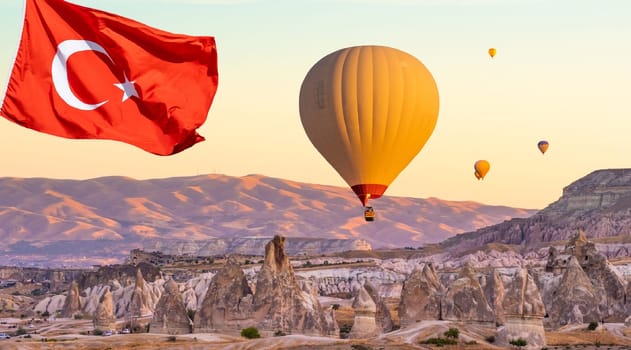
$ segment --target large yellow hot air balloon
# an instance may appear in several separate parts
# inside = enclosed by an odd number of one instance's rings
[[[418,59],[400,50],[382,46],[356,46],[338,50],[319,60],[308,72],[301,86],[299,102],[301,121],[307,135],[315,147],[349,185],[361,201],[362,205],[367,206],[368,200],[381,197],[391,183],[421,150],[431,135],[437,122],[439,103],[437,86],[430,72]]]
[[[542,154],[545,154],[549,146],[549,142],[545,140],[542,140],[537,143],[538,148]]]
[[[478,180],[484,179],[490,168],[490,164],[488,161],[484,160],[477,160],[474,165],[475,175]]]
[[[497,50],[494,48],[490,48],[488,51],[489,56],[492,58],[496,55]]]

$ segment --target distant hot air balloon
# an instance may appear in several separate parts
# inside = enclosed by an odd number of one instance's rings
[[[496,54],[497,50],[494,48],[490,48],[488,51],[488,53],[492,59]]]
[[[439,103],[437,86],[429,70],[415,57],[397,49],[381,46],[356,46],[338,50],[320,59],[308,72],[301,86],[299,102],[301,121],[307,136],[316,148],[350,186],[366,209],[368,201],[382,196],[390,184],[421,150],[431,135],[437,122]],[[368,219],[375,213],[366,211],[364,216]]]
[[[549,146],[549,142],[545,140],[542,140],[538,142],[537,146],[543,155],[546,152]]]
[[[479,160],[474,163],[475,174],[479,181],[482,178],[483,180],[490,168],[490,164],[488,161],[484,160]]]

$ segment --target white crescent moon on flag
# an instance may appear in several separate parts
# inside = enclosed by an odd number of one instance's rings
[[[73,54],[84,51],[94,51],[99,52],[105,55],[113,62],[111,58],[104,48],[95,42],[83,40],[66,40],[59,44],[52,63],[52,80],[55,89],[61,98],[69,105],[77,109],[87,111],[96,109],[108,102],[107,100],[94,104],[88,104],[80,100],[72,91],[68,80],[67,61]]]

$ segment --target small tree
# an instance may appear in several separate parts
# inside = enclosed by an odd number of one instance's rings
[[[259,332],[257,328],[255,327],[249,327],[241,330],[241,336],[248,339],[252,339],[259,338],[261,337]]]
[[[445,337],[453,339],[458,339],[459,335],[459,329],[455,328],[449,328],[449,330],[445,332],[444,333]]]
[[[190,320],[194,320],[195,314],[196,314],[196,310],[192,309],[187,309],[187,314]]]
[[[338,310],[340,308],[340,304],[336,304],[338,303],[334,304],[333,303],[332,308],[334,310]]]
[[[587,328],[591,331],[596,330],[598,326],[598,322],[594,321],[590,322]]]
[[[520,338],[512,340],[508,343],[519,348],[525,347],[527,345],[527,341],[526,340],[522,338]]]

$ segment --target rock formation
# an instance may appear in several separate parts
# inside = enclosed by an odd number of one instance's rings
[[[294,332],[303,334],[332,335],[337,332],[337,324],[333,321],[332,310],[325,312],[320,305],[317,295],[302,290],[296,280],[293,269],[285,252],[284,247],[285,237],[275,236],[265,247],[265,258],[264,263],[257,277],[256,289],[253,301],[254,317],[260,329],[272,331],[280,331],[290,334]]]
[[[211,332],[217,330],[239,330],[243,328],[256,325],[253,319],[252,306],[253,295],[249,286],[245,275],[235,259],[230,258],[227,263],[212,279],[202,302],[200,309],[196,312],[194,326],[195,332]]]
[[[510,346],[510,341],[521,338],[527,341],[527,348],[534,349],[538,349],[545,346],[545,333],[543,325],[543,319],[545,315],[545,308],[540,294],[536,284],[533,278],[526,269],[518,269],[511,278],[503,282],[505,290],[503,298],[501,302],[501,307],[505,321],[498,331],[497,345],[506,346]]]
[[[599,300],[589,278],[585,273],[578,262],[576,257],[572,256],[565,271],[557,289],[553,292],[552,301],[549,307],[548,313],[549,317],[548,321],[552,327],[557,327],[574,323],[588,323],[594,321],[598,322],[600,319],[598,304]]]
[[[144,248],[145,251],[158,251],[164,254],[171,255],[181,255],[205,257],[211,256],[237,254],[242,255],[261,255],[261,247],[269,241],[270,237],[232,237],[224,238],[206,239],[202,241],[161,240],[151,241],[146,241]],[[316,256],[323,254],[328,254],[353,250],[372,250],[371,246],[366,240],[360,239],[329,239],[323,238],[289,237],[286,242],[286,251],[289,256],[302,255]],[[133,261],[134,256],[130,257]],[[140,250],[135,253],[141,253]]]
[[[492,275],[490,277],[484,287],[484,292],[487,299],[490,305],[494,312],[495,321],[498,326],[504,324],[506,320],[505,315],[503,308],[503,303],[505,295],[505,287],[501,277],[497,269],[493,269]]]
[[[399,308],[399,315],[401,326],[407,325],[424,320],[435,320],[442,319],[441,308],[441,300],[443,291],[443,287],[440,282],[436,271],[431,263],[426,263],[422,269],[415,269],[403,283]]]
[[[147,292],[145,286],[145,282],[142,273],[141,269],[137,269],[135,285],[130,304],[130,311],[132,316],[138,316],[138,317],[150,315],[152,314],[152,309],[149,301],[147,296]]]
[[[489,243],[499,243],[529,246],[537,246],[537,243],[570,239],[578,229],[583,229],[592,237],[609,237],[626,235],[631,224],[631,216],[628,211],[631,207],[631,169],[606,169],[595,171],[565,187],[562,196],[556,201],[533,216],[526,219],[520,218],[512,219],[496,225],[485,227],[474,232],[465,233],[452,237],[440,244],[451,252],[462,251],[482,246]]]
[[[65,317],[70,318],[74,317],[74,315],[80,313],[81,311],[80,294],[77,282],[73,280],[71,284],[65,301],[61,311],[61,317]]]
[[[578,230],[577,234],[569,240],[563,251],[559,252],[556,248],[552,247],[549,250],[546,270],[556,274],[563,273],[566,269],[572,257],[574,257],[591,282],[594,295],[597,297],[598,311],[600,318],[610,322],[623,322],[631,310],[631,306],[627,304],[627,283],[619,272],[607,259],[605,255],[597,250],[596,245],[588,240],[583,230]]]
[[[104,292],[99,301],[99,303],[96,309],[95,315],[93,320],[95,329],[104,330],[111,330],[115,329],[115,324],[116,320],[114,314],[112,293],[110,292],[110,288],[106,288]]]
[[[353,299],[352,307],[355,313],[353,326],[349,334],[349,338],[368,338],[377,335],[379,332],[376,322],[375,316],[377,308],[375,303],[366,289],[363,286],[358,292],[357,296]]]
[[[372,284],[368,281],[366,281],[363,286],[363,287],[372,299],[376,306],[376,312],[375,317],[378,329],[382,332],[387,333],[394,329],[394,323],[392,319],[392,316],[386,304],[379,294],[378,289]]]
[[[165,284],[164,291],[157,305],[152,318],[149,329],[151,333],[170,334],[184,334],[191,333],[192,323],[189,317],[177,284],[170,278]]]
[[[154,265],[143,262],[136,266],[127,264],[125,265],[109,265],[99,267],[97,271],[90,271],[81,274],[78,282],[80,291],[81,290],[99,285],[108,284],[110,280],[115,280],[123,286],[133,285],[136,282],[137,272],[140,268],[142,275],[148,281],[154,281],[160,277],[160,270]]]
[[[470,264],[466,264],[460,272],[460,277],[448,286],[447,291],[442,299],[442,319],[454,321],[463,321],[489,323],[495,323],[494,313],[489,305],[482,289],[478,281],[478,277]]]

